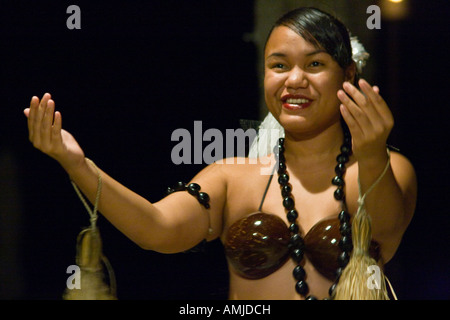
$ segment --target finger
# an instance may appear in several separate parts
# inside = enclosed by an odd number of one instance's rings
[[[373,90],[378,94],[379,94],[380,90],[378,86],[373,86]]]
[[[62,117],[60,112],[56,111],[54,114],[54,123],[52,127],[52,136],[51,134],[52,143],[56,143],[58,144],[62,143],[62,136],[61,132],[62,126]]]
[[[30,141],[34,140],[33,139],[34,133],[34,121],[37,111],[37,109],[39,105],[39,98],[35,96],[33,96],[30,102],[30,106],[28,116],[27,125],[28,123],[29,137]]]
[[[35,128],[33,129],[37,130],[40,129],[41,125],[45,110],[46,109],[48,100],[51,98],[50,94],[46,93],[42,98],[37,108],[36,113],[34,119],[34,124]]]
[[[365,108],[368,104],[368,99],[363,95],[361,91],[360,91],[353,85],[349,82],[344,82],[343,87],[344,91],[349,95],[360,108]]]
[[[40,130],[42,144],[47,147],[50,146],[52,129],[53,119],[53,117],[55,105],[54,101],[50,99],[47,103],[46,109],[45,109]]]
[[[47,106],[48,101],[51,99],[51,95],[49,93],[45,93],[42,98],[37,109],[38,112],[37,113],[38,117],[42,117],[39,120],[41,121],[44,114],[45,110]]]
[[[353,137],[358,137],[363,135],[362,129],[354,117],[349,110],[348,107],[343,104],[340,105],[340,110],[341,114],[349,129],[352,136]]]
[[[360,79],[358,83],[361,89],[368,98],[369,99],[374,103],[378,103],[383,100],[379,94],[379,89],[377,86],[373,86],[373,87],[364,79]]]
[[[351,122],[355,124],[353,125],[359,127],[358,131],[364,132],[363,131],[368,128],[372,126],[364,111],[353,101],[350,98],[343,90],[338,90],[338,97],[341,101],[346,110],[352,118]]]
[[[377,86],[378,92],[366,81],[364,79],[360,79],[359,84],[361,89],[371,102],[378,114],[384,118],[389,118],[391,113],[386,103],[383,98],[379,95],[379,89]]]
[[[367,82],[363,80],[364,81],[359,81],[360,86],[362,84],[364,88],[362,92],[360,91],[354,86],[347,82],[343,86],[346,91],[351,93],[354,99],[360,108],[364,111],[366,115],[368,120],[373,124],[375,124],[379,122],[381,118],[379,113],[376,107],[374,102],[368,97],[368,90],[370,90],[372,94],[376,94],[375,93],[372,88]]]
[[[50,94],[46,93],[43,97],[40,102],[33,120],[33,142],[36,147],[40,146],[41,142],[41,130],[42,122],[47,104],[48,100],[51,98]]]

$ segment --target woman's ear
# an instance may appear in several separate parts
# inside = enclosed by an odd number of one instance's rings
[[[345,73],[345,81],[347,81],[353,84],[355,80],[356,76],[356,64],[353,60],[352,63],[346,68]]]

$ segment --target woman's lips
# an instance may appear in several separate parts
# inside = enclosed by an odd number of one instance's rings
[[[300,110],[305,109],[311,105],[312,101],[309,101],[309,102],[301,104],[295,104],[283,103],[282,105],[285,109],[292,110]]]
[[[310,99],[304,96],[296,95],[287,95],[283,97],[282,98],[282,106],[286,109],[295,111],[296,110],[301,110],[305,109],[309,107],[313,101],[313,100]]]

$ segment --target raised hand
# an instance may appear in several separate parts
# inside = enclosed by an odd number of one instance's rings
[[[61,113],[55,110],[55,103],[51,98],[51,94],[45,93],[40,102],[38,97],[33,96],[30,103],[30,107],[25,109],[24,113],[28,120],[29,139],[32,143],[34,147],[58,161],[68,172],[73,169],[84,163],[85,156],[83,151],[71,134],[62,128],[62,118]]]
[[[362,92],[348,82],[343,83],[343,90],[339,90],[337,95],[342,103],[340,106],[341,113],[350,130],[352,136],[353,152],[355,156],[358,160],[363,160],[382,155],[386,156],[386,142],[394,124],[393,116],[384,99],[380,96],[378,87],[373,87],[366,81],[362,79],[358,81]]]

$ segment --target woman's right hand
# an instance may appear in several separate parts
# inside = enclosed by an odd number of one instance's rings
[[[33,96],[30,103],[30,107],[25,109],[24,113],[28,120],[29,139],[32,143],[34,147],[53,158],[60,163],[65,170],[69,173],[85,163],[85,156],[83,151],[77,142],[71,134],[62,128],[62,120],[61,113],[55,110],[55,103],[51,98],[51,94],[45,93],[40,102],[38,97]]]

